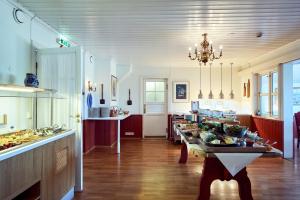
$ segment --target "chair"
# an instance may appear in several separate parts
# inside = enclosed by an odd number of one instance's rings
[[[296,124],[297,138],[297,148],[299,148],[300,138],[300,112],[298,112],[294,114]]]

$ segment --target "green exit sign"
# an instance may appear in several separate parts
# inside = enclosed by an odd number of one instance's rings
[[[62,38],[57,38],[57,43],[61,45],[66,47],[70,47],[71,46],[70,42]]]

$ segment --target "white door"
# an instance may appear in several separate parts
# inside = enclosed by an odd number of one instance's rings
[[[83,83],[82,79],[83,73],[82,60],[82,53],[81,49],[76,47],[77,48],[67,48],[47,49],[39,50],[37,60],[38,64],[37,73],[40,83],[40,87],[53,89],[57,90],[57,92],[52,99],[52,103],[46,102],[49,99],[38,99],[37,104],[38,109],[37,116],[37,127],[47,126],[55,124],[60,125],[65,124],[67,128],[76,130],[76,137],[75,152],[76,162],[75,191],[81,191],[83,187],[82,174],[82,125],[81,121],[82,115],[82,95]],[[52,104],[51,107],[44,105],[49,105]]]
[[[167,98],[168,100],[167,93],[168,95],[167,88],[167,79],[154,79],[148,78],[143,80],[143,133],[144,137],[151,136],[167,136]]]

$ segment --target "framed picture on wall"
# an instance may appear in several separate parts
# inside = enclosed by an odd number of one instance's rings
[[[117,77],[116,77],[112,75],[111,76],[111,99],[112,101],[116,101],[117,99]]]
[[[173,102],[176,103],[188,103],[189,101],[189,82],[187,81],[174,81],[173,84]]]

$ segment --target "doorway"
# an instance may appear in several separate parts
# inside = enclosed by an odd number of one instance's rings
[[[37,106],[41,112],[37,113],[37,127],[44,127],[48,125],[64,125],[64,128],[68,129],[72,129],[76,131],[75,157],[76,157],[75,178],[75,191],[83,191],[83,176],[82,171],[83,167],[82,162],[82,124],[81,120],[83,111],[82,112],[83,97],[82,93],[83,89],[83,80],[82,51],[80,47],[74,47],[72,48],[65,48],[43,49],[37,51],[37,73],[42,87],[49,88],[56,90],[57,92],[52,96],[50,101],[51,107],[47,107],[48,103],[47,104],[48,99],[39,99]]]
[[[162,78],[158,79],[154,78],[144,78],[143,81],[143,109],[143,137],[167,137],[167,121],[168,99],[168,90],[167,79]]]

